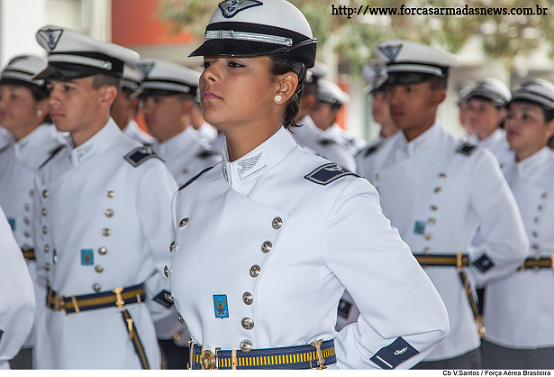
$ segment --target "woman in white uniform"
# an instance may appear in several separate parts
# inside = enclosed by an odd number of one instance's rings
[[[235,369],[384,368],[410,368],[426,356],[448,333],[449,328],[446,310],[437,292],[395,230],[381,212],[377,191],[367,182],[345,168],[308,152],[299,147],[286,129],[294,127],[307,68],[313,67],[316,47],[310,27],[302,13],[285,0],[247,1],[226,1],[219,4],[207,27],[204,43],[191,56],[204,56],[204,71],[200,79],[201,103],[205,120],[221,130],[226,136],[223,161],[192,179],[177,192],[172,203],[176,238],[170,249],[173,253],[172,267],[166,269],[180,321],[185,321],[191,334],[191,368],[196,369]],[[338,333],[334,331],[339,300],[346,287],[362,312],[359,320]]]
[[[512,100],[509,104],[506,128],[508,142],[515,152],[515,159],[503,170],[519,207],[530,243],[528,258],[517,272],[487,285],[484,313],[484,323],[487,330],[482,346],[483,367],[507,369],[554,369],[554,328],[551,321],[554,316],[554,279],[552,271],[554,254],[554,173],[554,156],[546,144],[554,133],[554,85],[543,80],[534,80],[523,84],[513,94]]]

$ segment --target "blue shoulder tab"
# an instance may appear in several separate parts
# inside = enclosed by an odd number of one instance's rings
[[[151,158],[158,158],[163,162],[164,160],[154,152],[150,146],[142,146],[134,149],[124,156],[124,159],[129,162],[132,166],[137,167],[145,161]]]
[[[322,185],[326,185],[340,178],[348,175],[352,175],[357,177],[361,177],[360,176],[341,165],[334,163],[328,163],[317,168],[304,177],[305,178],[315,183]]]
[[[471,143],[467,142],[464,142],[456,151],[456,152],[467,156],[470,156],[474,151],[477,147],[477,146]]]
[[[210,167],[203,170],[199,173],[193,177],[183,185],[178,189],[181,190],[188,186],[189,185],[197,179],[204,173],[209,170],[213,168],[213,166]]]
[[[50,155],[39,167],[40,170],[43,167],[59,153],[65,146],[66,145],[61,145],[50,152]]]

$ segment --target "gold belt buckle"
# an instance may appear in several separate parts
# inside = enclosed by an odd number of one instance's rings
[[[54,299],[54,310],[57,311],[65,311],[65,298],[64,296],[56,295]]]
[[[206,351],[202,351],[201,356],[201,361],[200,359],[201,365],[201,369],[206,370],[212,370],[217,369],[216,366],[216,357],[213,352],[209,350],[204,350]]]
[[[327,369],[328,369],[325,365],[325,361],[322,354],[321,345],[323,342],[323,340],[321,339],[310,344],[316,348],[317,355],[318,359],[318,370]]]

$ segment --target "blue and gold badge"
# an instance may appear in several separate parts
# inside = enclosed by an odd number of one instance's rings
[[[13,232],[14,230],[15,232],[16,226],[16,220],[12,218],[8,218],[8,221],[10,226]]]
[[[426,223],[427,222],[420,221],[416,221],[414,229],[414,233],[423,235],[425,233]]]
[[[94,263],[94,257],[93,250],[91,249],[82,249],[81,252],[81,264],[84,265],[93,265]]]
[[[229,317],[227,300],[227,296],[225,295],[214,295],[213,297],[214,301],[214,305],[215,317],[218,318],[227,318]]]

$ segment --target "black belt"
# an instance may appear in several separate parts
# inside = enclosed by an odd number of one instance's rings
[[[552,257],[546,258],[530,258],[526,259],[522,265],[521,264],[520,270],[527,269],[531,269],[550,268],[554,269],[554,255],[550,256]]]
[[[35,250],[32,248],[25,247],[21,249],[22,251],[23,257],[28,260],[35,260]]]
[[[82,311],[92,310],[110,307],[123,307],[124,305],[137,303],[145,300],[145,291],[144,284],[137,285],[125,288],[121,287],[115,289],[111,291],[107,291],[93,294],[65,297],[60,295],[49,287],[47,287],[46,306],[56,311],[64,311],[65,314],[78,313]]]
[[[225,370],[236,369],[309,369],[318,367],[318,369],[326,369],[325,365],[336,363],[336,356],[333,340],[321,341],[321,340],[308,345],[304,345],[285,347],[258,349],[253,349],[248,352],[243,352],[239,350],[222,350],[216,349],[215,354],[208,350],[204,351],[202,346],[192,343],[190,344],[191,360],[191,369],[221,369]]]

